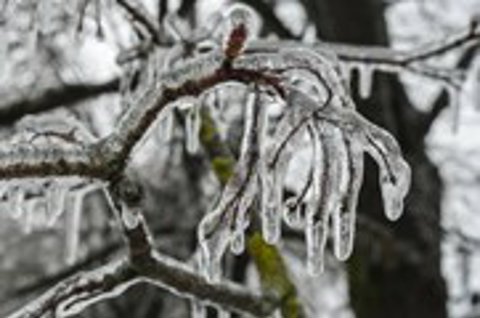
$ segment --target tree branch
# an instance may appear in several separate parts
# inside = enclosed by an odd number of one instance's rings
[[[1,93],[2,98],[0,101],[0,125],[8,125],[14,123],[15,121],[28,114],[33,114],[50,110],[62,106],[70,105],[83,100],[104,94],[117,92],[119,85],[119,79],[115,78],[105,82],[97,84],[61,84],[53,86],[37,88],[33,90],[25,91],[4,92]]]

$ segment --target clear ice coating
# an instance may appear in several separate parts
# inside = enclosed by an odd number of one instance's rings
[[[409,166],[401,156],[400,149],[395,139],[387,132],[371,124],[371,129],[368,131],[367,136],[368,143],[365,150],[375,159],[379,168],[379,180],[383,201],[385,214],[390,220],[394,221],[398,219],[403,212],[403,201],[409,189],[411,180],[411,171]]]
[[[250,7],[240,3],[235,3],[228,8],[225,13],[224,21],[226,22],[226,26],[224,29],[224,36],[225,38],[229,37],[232,31],[236,28],[241,25],[246,28],[247,34],[246,34],[249,39],[256,37],[260,30],[261,24],[260,20],[256,14]]]
[[[298,89],[294,86],[303,81],[287,81],[286,86],[288,91],[283,116],[273,125],[266,116],[259,120],[258,137],[259,159],[253,164],[246,161],[247,156],[240,156],[235,173],[214,210],[206,215],[199,229],[204,244],[215,242],[222,247],[209,248],[210,257],[214,257],[215,271],[218,275],[222,256],[228,244],[234,253],[240,252],[245,239],[241,233],[249,225],[235,226],[236,209],[243,195],[225,195],[241,188],[254,188],[251,179],[246,182],[248,167],[256,166],[258,170],[258,195],[252,190],[252,197],[258,196],[260,204],[260,215],[263,238],[273,245],[281,238],[281,220],[294,229],[303,228],[307,247],[307,268],[310,273],[317,274],[323,270],[326,243],[330,236],[333,240],[334,254],[340,261],[350,257],[354,243],[356,212],[359,193],[363,178],[363,157],[365,152],[374,158],[379,168],[379,179],[386,216],[392,220],[399,219],[403,210],[403,201],[409,189],[411,174],[409,166],[402,157],[398,143],[388,132],[369,122],[356,111],[345,82],[339,74],[341,68],[330,66],[328,54],[322,55],[291,49],[279,56],[266,53],[253,54],[238,61],[236,66],[254,70],[282,68],[299,78],[303,72],[290,72],[297,67],[311,72],[303,83],[310,81],[316,76],[324,80],[318,85],[324,85],[325,89],[318,89],[313,85],[314,95],[305,90],[305,85]],[[302,146],[306,132],[310,135],[310,146],[312,150],[312,166],[302,192],[287,198],[283,196],[285,178],[291,158]],[[365,98],[370,94],[373,69],[367,67],[359,68],[362,85],[359,89]],[[250,139],[245,136],[249,130],[245,130],[241,153],[246,153],[249,146],[244,143]],[[215,239],[205,239],[207,232],[214,233]],[[216,230],[205,230],[215,222]],[[232,209],[226,209],[227,202]]]
[[[347,137],[345,138],[346,154],[346,171],[347,181],[346,188],[342,195],[341,204],[340,209],[333,214],[333,227],[334,249],[335,256],[341,260],[347,259],[351,254],[353,249],[355,228],[356,210],[358,202],[358,198],[363,178],[363,152],[359,144]]]
[[[258,93],[252,93],[247,99],[240,157],[234,170],[233,175],[227,183],[220,197],[213,210],[205,215],[199,226],[198,232],[199,242],[202,252],[202,263],[201,270],[209,281],[218,281],[221,276],[221,263],[223,255],[229,246],[235,252],[241,252],[244,248],[244,233],[249,224],[248,211],[255,199],[256,191],[257,168],[252,162],[255,157],[257,138],[256,131],[259,130],[260,117],[264,114],[259,109]]]

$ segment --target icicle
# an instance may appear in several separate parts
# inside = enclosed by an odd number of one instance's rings
[[[312,145],[312,160],[315,164],[312,173],[312,183],[310,189],[310,197],[307,204],[305,233],[307,249],[307,271],[313,275],[323,272],[324,266],[324,251],[328,234],[328,215],[324,213],[317,214],[320,208],[322,191],[322,176],[327,179],[327,175],[323,176],[324,166],[324,156],[321,143],[320,134],[314,123],[309,126]]]
[[[47,204],[47,209],[49,214],[49,218],[47,221],[47,226],[53,227],[56,222],[63,213],[68,192],[69,191],[66,186],[52,182],[52,183],[47,190],[46,198]]]
[[[359,64],[357,68],[358,70],[358,84],[359,94],[361,98],[366,99],[370,96],[372,88],[373,82],[373,74],[374,68],[371,66],[367,64]]]
[[[12,198],[10,199],[11,204],[10,206],[12,218],[18,220],[22,218],[22,217],[25,213],[25,191],[24,191],[17,186],[13,186],[11,192]]]
[[[387,132],[371,124],[367,134],[368,144],[366,149],[369,153],[376,161],[379,167],[379,180],[381,188],[385,214],[390,220],[395,221],[400,217],[403,211],[403,201],[409,189],[411,180],[411,171],[409,166],[402,157],[399,146],[394,138]]]
[[[22,219],[22,229],[24,233],[28,235],[32,232],[34,219],[35,207],[35,200],[29,200],[25,202],[24,209],[24,216]]]
[[[66,241],[65,260],[68,265],[72,265],[76,261],[78,253],[80,235],[81,225],[82,206],[84,194],[71,193],[68,195],[66,207],[67,208],[66,215],[68,224],[66,226]]]
[[[259,174],[261,186],[260,211],[263,237],[267,243],[273,244],[277,242],[281,235],[282,200],[283,184],[283,179],[286,172],[288,163],[290,158],[282,154],[279,160],[273,167],[269,165],[269,156],[273,149],[268,149],[266,143],[268,128],[268,119],[267,114],[264,114],[261,123],[259,138],[261,156],[259,164],[260,174]]]
[[[168,109],[166,109],[163,113],[163,119],[160,123],[158,131],[158,135],[159,139],[167,143],[171,141],[174,131],[175,125],[175,120],[174,115],[172,110]]]
[[[359,143],[346,137],[345,142],[348,160],[347,165],[348,172],[346,173],[347,179],[347,186],[344,192],[342,200],[342,206],[333,216],[334,248],[335,256],[340,260],[346,260],[351,254],[353,250],[355,229],[356,211],[360,189],[363,177],[363,149]]]
[[[282,184],[277,176],[276,171],[269,171],[267,176],[263,176],[262,181],[261,215],[262,229],[263,236],[266,242],[272,244],[276,243],[279,239],[281,235],[281,216],[282,200],[281,193],[283,189],[283,182]]]
[[[198,237],[200,246],[202,250],[202,262],[201,267],[202,273],[209,282],[218,282],[221,276],[221,260],[230,240],[231,236],[232,209],[224,212],[224,206],[220,205],[213,211],[204,216],[198,228]]]
[[[393,221],[397,220],[403,213],[403,199],[404,195],[399,195],[399,188],[396,183],[397,182],[391,174],[387,172],[388,168],[384,167],[381,167],[380,179],[380,183],[382,191],[382,195],[384,206],[385,213],[388,218]]]
[[[46,200],[45,197],[38,197],[31,200],[34,201],[33,207],[34,219],[34,223],[33,225],[34,229],[40,229],[45,228],[48,223],[49,217],[49,213]]]
[[[342,141],[341,136],[337,128],[329,124],[322,122],[320,127],[311,130],[315,132],[313,140],[320,139],[322,157],[316,154],[316,160],[321,160],[317,165],[322,168],[314,172],[315,176],[312,183],[311,200],[307,212],[307,226],[306,230],[307,250],[307,269],[313,275],[317,274],[323,271],[324,261],[324,251],[328,235],[328,223],[331,215],[337,213],[340,206],[340,196],[342,181],[342,163],[346,161],[345,153],[339,150]]]
[[[168,111],[168,113],[166,116],[164,124],[164,131],[165,137],[164,137],[166,141],[171,141],[172,139],[175,127],[175,121],[173,113],[173,111]]]
[[[328,233],[328,225],[324,217],[320,220],[307,219],[306,232],[307,258],[307,271],[312,275],[318,275],[324,271],[324,255],[325,249]]]
[[[219,280],[221,276],[221,262],[224,254],[229,244],[233,251],[240,251],[244,247],[243,237],[243,233],[248,224],[245,214],[246,214],[254,198],[255,191],[247,191],[250,193],[243,194],[242,203],[234,204],[234,200],[239,195],[238,188],[242,185],[235,182],[229,182],[225,187],[219,202],[214,210],[205,215],[198,228],[198,236],[200,245],[202,250],[202,262],[201,269],[204,276],[211,282],[215,282]],[[249,181],[254,183],[255,176]],[[251,187],[247,185],[247,188]]]
[[[197,152],[199,147],[199,135],[201,124],[201,114],[200,116],[201,108],[201,104],[194,104],[188,111],[186,118],[185,126],[186,146],[187,151],[192,154]]]
[[[458,88],[448,85],[446,89],[448,96],[449,102],[449,106],[452,111],[453,114],[452,119],[452,129],[454,133],[458,132],[460,117],[460,92]]]
[[[190,302],[191,310],[191,318],[207,318],[207,308],[204,304],[199,301],[195,299],[194,299]]]
[[[301,204],[296,197],[291,197],[284,202],[283,209],[283,218],[286,224],[291,227],[294,228],[298,228],[304,225],[304,219],[302,215],[302,211]]]
[[[83,210],[83,202],[87,194],[95,190],[99,189],[99,184],[95,183],[93,184],[89,184],[76,191],[69,192],[66,197],[64,206],[66,217],[66,242],[65,259],[67,264],[72,264],[76,261],[78,254],[81,226],[81,217]]]
[[[283,211],[283,192],[284,180],[293,151],[297,148],[301,140],[302,134],[305,131],[304,126],[306,117],[305,112],[301,105],[297,105],[296,96],[301,93],[292,90],[287,102],[288,106],[283,117],[277,125],[273,139],[270,145],[266,145],[266,142],[259,142],[263,145],[261,148],[261,157],[259,165],[260,169],[261,193],[261,209],[262,231],[265,241],[272,244],[278,241],[281,235],[281,222]],[[260,133],[266,140],[268,126],[266,121],[263,125],[264,132]],[[306,112],[311,116],[311,112]]]
[[[350,92],[352,73],[352,68],[350,64],[348,63],[345,63],[341,64],[341,70],[344,81],[344,84],[348,92],[349,90]]]

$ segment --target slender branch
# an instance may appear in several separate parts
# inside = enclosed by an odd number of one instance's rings
[[[110,263],[100,268],[87,272],[78,274],[60,283],[46,292],[41,296],[8,317],[9,318],[40,318],[49,313],[55,316],[65,317],[76,313],[91,303],[98,302],[99,300],[113,297],[133,284],[138,283],[137,276],[125,260]]]
[[[460,30],[455,34],[453,34],[445,39],[427,44],[418,49],[410,50],[400,50],[379,46],[366,46],[339,44],[323,42],[319,44],[319,47],[324,46],[330,47],[337,54],[340,59],[349,62],[361,62],[381,65],[383,64],[404,66],[409,64],[416,63],[431,59],[445,54],[453,50],[463,48],[467,48],[472,45],[478,45],[480,40],[480,26],[476,23],[472,23],[468,28]]]
[[[141,1],[137,0],[117,0],[118,4],[125,9],[128,13],[132,15],[132,17],[143,25],[144,25],[150,34],[154,42],[161,45],[160,36],[160,32],[161,28],[159,24],[155,18],[151,15]]]
[[[424,135],[430,130],[431,126],[435,120],[440,114],[448,105],[448,95],[446,91],[442,91],[434,103],[430,111],[423,118],[421,127],[422,129],[422,134]],[[457,69],[466,70],[471,65],[475,58],[475,56],[478,52],[479,47],[471,47],[465,51],[457,64]]]

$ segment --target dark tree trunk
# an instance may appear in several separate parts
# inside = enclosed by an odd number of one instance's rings
[[[367,222],[384,227],[393,235],[390,240],[372,235],[361,223],[357,225],[361,244],[357,244],[354,255],[348,264],[349,272],[351,301],[357,318],[439,318],[446,317],[446,293],[445,284],[440,271],[440,245],[441,241],[440,220],[440,202],[442,195],[442,184],[436,168],[427,157],[424,141],[425,133],[424,124],[425,116],[414,109],[409,101],[401,84],[392,76],[376,75],[373,94],[368,101],[358,101],[359,110],[373,121],[390,130],[398,139],[403,151],[413,170],[413,184],[406,203],[405,215],[396,223],[385,221],[378,185],[376,168],[370,159],[366,164],[365,181],[362,192],[359,212]],[[359,44],[388,44],[383,1],[377,0],[304,0],[312,21],[315,21],[320,37],[327,40]]]

